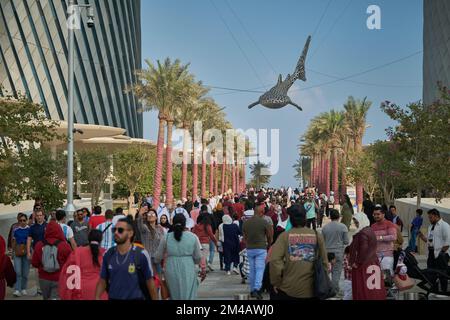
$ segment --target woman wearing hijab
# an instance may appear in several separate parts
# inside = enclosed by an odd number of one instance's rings
[[[88,235],[88,239],[89,245],[84,247],[77,247],[71,254],[62,269],[59,280],[59,295],[62,300],[95,300],[95,292],[97,283],[100,278],[100,271],[103,260],[105,249],[100,246],[102,239],[102,231],[93,228]],[[76,273],[79,275],[79,286],[76,286],[76,281],[70,281]],[[101,296],[101,300],[107,300],[108,298],[106,292]]]
[[[351,269],[353,300],[384,300],[386,296],[383,277],[376,252],[377,242],[375,234],[371,228],[369,218],[363,213],[358,213],[354,215],[353,220],[357,229],[353,237],[353,240],[350,246],[350,253],[349,262]]]
[[[240,230],[238,225],[234,223],[232,218],[228,215],[223,215],[223,223],[219,227],[219,238],[222,243],[225,268],[227,275],[231,275],[231,264],[233,264],[233,271],[235,274],[239,274],[238,270],[239,260],[240,244],[239,240]]]
[[[16,281],[16,274],[13,266],[10,259],[6,254],[6,244],[4,238],[0,235],[0,301],[5,299],[6,290],[6,286],[13,287]]]
[[[164,228],[166,234],[171,231],[172,231],[172,226],[169,221],[168,216],[166,214],[162,214],[160,218],[160,226]]]
[[[341,223],[342,223],[347,226],[348,230],[350,227],[352,219],[354,213],[353,208],[353,206],[349,197],[346,193],[341,201],[342,208],[341,209],[341,217],[342,215]]]

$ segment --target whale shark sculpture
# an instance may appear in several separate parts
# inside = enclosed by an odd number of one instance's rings
[[[301,111],[302,111],[302,108],[293,102],[287,94],[289,90],[296,80],[306,81],[305,72],[305,61],[311,39],[310,35],[307,40],[301,56],[298,62],[295,70],[292,76],[289,73],[284,81],[282,80],[282,76],[280,73],[277,84],[268,91],[261,96],[258,101],[251,104],[248,108],[250,109],[254,107],[259,104],[265,107],[272,109],[279,109],[284,107],[289,104],[293,105]]]

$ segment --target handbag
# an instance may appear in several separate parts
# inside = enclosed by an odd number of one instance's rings
[[[399,291],[403,291],[408,290],[414,287],[415,283],[414,280],[407,275],[408,274],[399,276],[401,275],[396,274],[393,279],[394,282]]]
[[[16,244],[14,249],[14,253],[16,257],[21,257],[26,256],[26,245],[24,244]]]
[[[323,300],[334,297],[336,293],[331,281],[326,270],[323,265],[323,259],[319,256],[319,252],[318,245],[319,247],[318,236],[317,231],[315,231],[316,235],[317,243],[315,250],[314,269],[314,296],[319,299]]]

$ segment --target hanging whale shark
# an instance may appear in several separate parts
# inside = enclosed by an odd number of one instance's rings
[[[291,88],[295,81],[299,79],[306,82],[305,71],[305,62],[311,39],[310,35],[307,40],[301,56],[298,62],[295,70],[293,75],[288,74],[284,81],[282,80],[282,76],[280,73],[277,84],[268,91],[261,96],[258,101],[251,104],[248,108],[250,109],[254,107],[259,104],[265,107],[272,109],[279,109],[284,107],[289,104],[294,106],[302,112],[302,108],[293,102],[287,94],[289,89]]]

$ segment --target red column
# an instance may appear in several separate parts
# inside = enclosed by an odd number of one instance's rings
[[[214,189],[214,165],[212,159],[210,163],[209,186],[209,192],[212,193],[213,193]]]
[[[327,155],[325,162],[325,167],[326,167],[325,171],[326,175],[325,180],[325,192],[328,198],[330,195],[330,163],[329,158]]]
[[[225,191],[225,182],[226,166],[225,160],[224,158],[222,164],[221,181],[221,193],[222,195]]]

